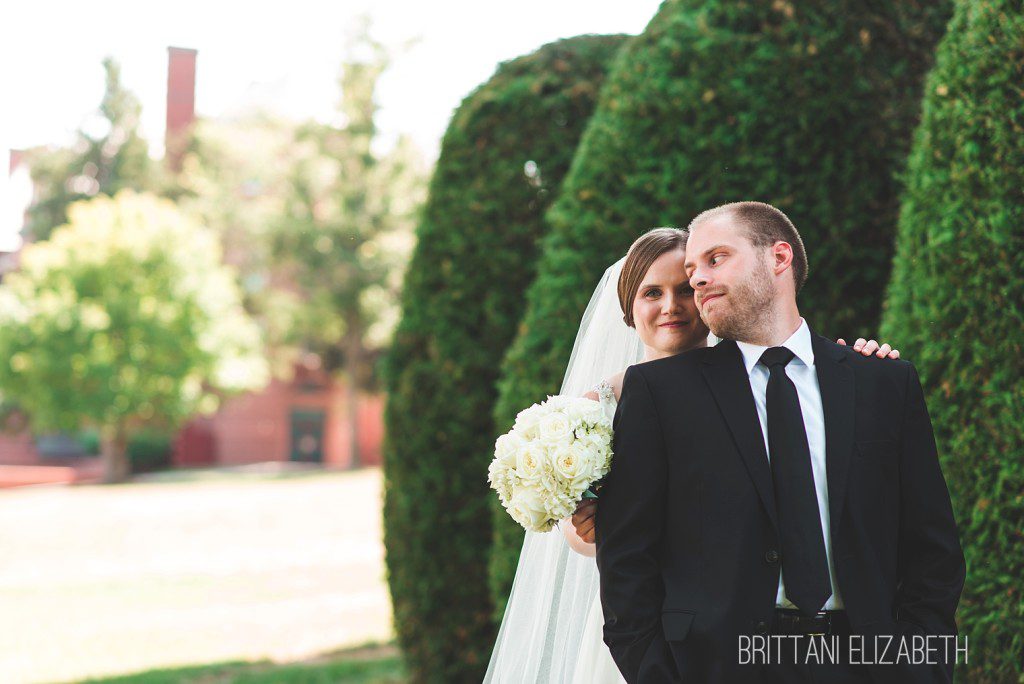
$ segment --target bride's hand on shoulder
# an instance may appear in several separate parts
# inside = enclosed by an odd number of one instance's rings
[[[893,348],[887,343],[880,345],[874,339],[866,340],[863,338],[858,338],[853,345],[853,349],[865,356],[869,356],[874,355],[880,358],[885,358],[896,359],[900,358],[900,353],[898,349]],[[847,344],[843,338],[839,338],[836,343],[846,346]]]
[[[571,519],[573,525],[578,536],[584,541],[588,543],[595,543],[595,519],[597,499],[585,499],[581,501]]]

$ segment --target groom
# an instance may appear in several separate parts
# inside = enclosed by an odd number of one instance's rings
[[[781,210],[758,202],[737,202],[706,211],[691,223],[685,265],[702,319],[722,343],[629,368],[615,419],[614,461],[597,509],[596,538],[606,642],[627,682],[737,682],[950,682],[955,655],[955,611],[964,582],[965,564],[918,376],[910,362],[865,358],[812,332],[798,312],[796,296],[807,276],[807,259],[798,231]],[[918,665],[897,657],[901,641],[909,648],[930,634],[939,652]]]

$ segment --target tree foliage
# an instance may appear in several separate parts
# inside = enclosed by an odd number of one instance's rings
[[[241,308],[233,272],[220,264],[220,248],[214,233],[191,222],[166,201],[124,190],[113,198],[101,197],[69,206],[70,223],[54,232],[50,240],[25,246],[19,270],[5,276],[0,293],[0,391],[26,411],[34,429],[72,431],[89,426],[99,429],[108,482],[124,479],[128,475],[124,449],[129,437],[146,426],[173,427],[197,411],[211,412],[217,407],[219,393],[257,388],[267,379],[258,330]]]
[[[767,201],[784,210],[801,231],[810,255],[810,279],[800,296],[800,308],[813,326],[826,334],[847,335],[876,331],[895,229],[899,188],[895,175],[901,170],[919,105],[920,83],[948,13],[948,3],[782,1],[769,3],[666,0],[641,36],[628,43],[608,80],[562,192],[548,216],[550,227],[517,339],[505,359],[496,418],[497,431],[507,430],[518,410],[557,391],[583,309],[601,275],[642,231],[661,225],[685,226],[699,211],[727,202],[747,199]],[[492,570],[496,601],[501,605],[510,590],[523,533],[499,510]]]
[[[495,435],[491,417],[501,356],[514,335],[524,302],[522,293],[533,277],[537,240],[546,230],[542,217],[552,198],[557,194],[612,57],[624,41],[622,36],[584,36],[547,45],[530,55],[502,64],[491,79],[462,101],[445,135],[402,295],[402,316],[387,363],[385,543],[398,638],[417,682],[478,682],[484,673],[495,634],[486,576],[491,533],[486,467]]]
[[[1024,75],[1024,5],[1018,0],[968,0],[958,3],[948,34],[938,48],[935,68],[928,79],[922,118],[908,166],[908,185],[902,207],[892,283],[889,288],[882,335],[897,342],[920,371],[967,558],[968,574],[958,616],[960,631],[969,638],[970,659],[963,671],[972,682],[1024,681],[1024,599],[1019,578],[1024,574],[1024,353]]]
[[[105,91],[97,113],[87,126],[78,130],[73,146],[64,148],[37,148],[30,151],[28,160],[37,196],[27,213],[25,231],[30,240],[45,240],[55,228],[67,222],[67,208],[71,203],[91,198],[100,194],[112,196],[122,189],[142,191],[154,190],[160,181],[158,168],[149,158],[147,145],[139,132],[141,105],[136,97],[121,84],[121,69],[116,61],[108,57],[102,63],[106,78]]]
[[[284,208],[271,233],[273,264],[295,288],[290,325],[292,342],[319,353],[329,370],[342,370],[355,391],[375,388],[375,361],[389,341],[397,319],[400,278],[411,248],[413,227],[426,185],[420,157],[410,141],[402,137],[386,152],[375,122],[377,84],[392,59],[387,49],[371,37],[364,23],[349,40],[340,78],[342,126],[312,122],[297,128],[291,147],[291,164],[285,178]],[[358,464],[358,416],[355,402],[349,402],[352,452]]]
[[[275,231],[281,227],[287,197],[292,191],[289,175],[302,152],[295,143],[298,124],[261,111],[253,111],[228,119],[203,119],[190,129],[189,145],[176,178],[178,206],[188,215],[217,233],[224,250],[224,261],[238,270],[245,309],[259,322],[275,375],[286,377],[293,369],[303,335],[293,321],[301,305],[295,284],[286,278],[274,253]]]

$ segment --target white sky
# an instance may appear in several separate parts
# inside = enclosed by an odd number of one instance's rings
[[[196,107],[198,116],[217,117],[261,104],[293,118],[333,119],[338,95],[337,78],[345,35],[359,14],[369,14],[374,37],[392,47],[416,42],[400,54],[380,82],[378,126],[388,138],[410,133],[426,157],[433,161],[450,116],[465,95],[492,75],[498,63],[530,52],[550,41],[586,33],[640,33],[660,6],[660,0],[392,0],[315,1],[170,0],[160,3],[144,0],[35,0],[2,3],[0,22],[0,251],[16,249],[28,182],[25,178],[8,179],[8,150],[71,142],[75,130],[93,119],[104,89],[101,59],[109,54],[121,63],[123,84],[142,101],[142,130],[155,157],[162,155],[168,46],[198,49]]]
[[[640,33],[660,5],[660,0],[515,0],[392,0],[337,2],[290,0],[284,2],[200,0],[170,0],[166,2],[109,0],[78,1],[35,0],[31,2],[7,2],[0,12],[0,150],[67,141],[98,105],[103,92],[102,57],[110,54],[121,62],[124,84],[142,100],[144,134],[160,154],[164,129],[167,45],[198,49],[196,106],[199,116],[215,117],[255,103],[273,103],[279,111],[298,118],[331,118],[338,95],[336,81],[345,33],[360,12],[371,15],[374,36],[395,46],[419,37],[419,42],[399,57],[381,82],[379,126],[388,134],[411,133],[427,157],[433,159],[451,113],[464,96],[492,74],[498,62],[525,54],[552,40],[584,33]]]

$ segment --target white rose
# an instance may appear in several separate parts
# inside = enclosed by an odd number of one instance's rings
[[[559,486],[556,472],[547,449],[543,447],[540,451],[541,455],[536,474],[528,480],[531,484],[547,492],[553,492],[557,490]]]
[[[488,468],[488,480],[492,485],[503,480],[508,466],[497,458],[492,460]]]
[[[549,411],[560,411],[571,405],[573,401],[573,398],[561,395],[552,395],[547,398],[543,405]]]
[[[604,415],[604,409],[599,401],[590,399],[585,397],[578,397],[573,400],[570,406],[565,409],[574,416],[582,420],[592,421],[594,417]]]
[[[586,489],[589,484],[602,476],[600,465],[600,457],[593,447],[581,442],[577,442],[572,447],[577,464],[575,475],[571,478],[570,483],[572,487]]]
[[[520,411],[517,415],[516,420],[525,420],[538,418],[543,412],[543,408],[542,404],[535,403],[530,406]]]
[[[537,434],[537,425],[542,413],[541,405],[535,404],[530,407],[520,412],[516,418],[513,429],[522,439],[528,440],[536,438]]]
[[[540,491],[528,486],[515,487],[508,508],[510,515],[526,529],[537,531],[543,531],[546,524],[548,529],[550,520],[544,506],[544,497]]]
[[[572,435],[572,427],[568,418],[564,413],[558,412],[554,412],[546,415],[540,419],[538,427],[539,435],[540,439],[550,444],[564,442],[568,442]]]
[[[580,472],[580,449],[576,448],[577,442],[571,445],[560,445],[553,450],[552,456],[554,469],[560,477],[570,481],[577,477]]]
[[[539,477],[543,463],[546,460],[543,448],[539,445],[534,443],[525,443],[516,451],[516,474],[521,478],[525,480],[533,480]]]
[[[495,457],[512,468],[516,465],[516,453],[523,443],[522,439],[514,433],[508,433],[499,436],[495,444]]]
[[[575,423],[583,422],[588,410],[591,405],[599,405],[598,403],[586,398],[575,398],[570,404],[565,407],[564,411],[571,421]]]

